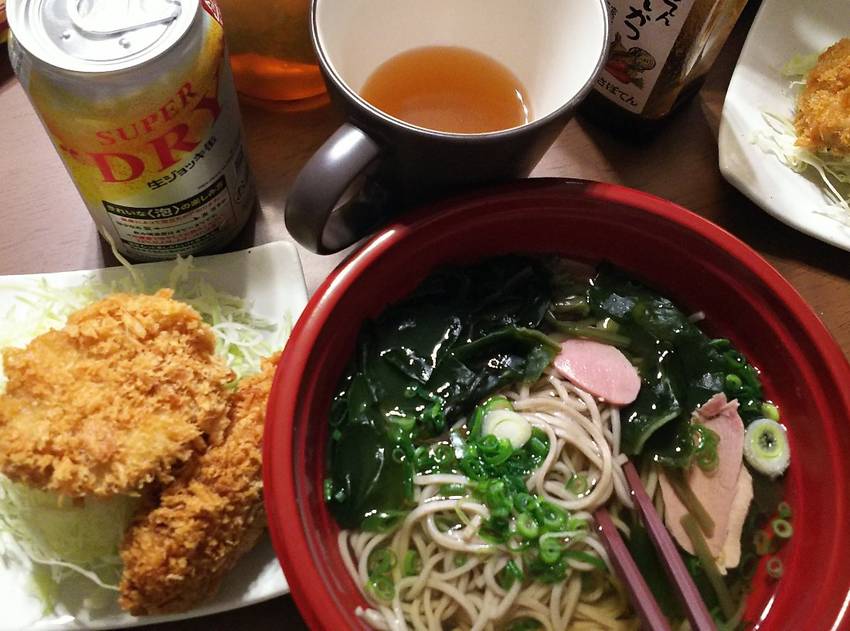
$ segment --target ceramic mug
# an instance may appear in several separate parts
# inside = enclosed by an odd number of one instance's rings
[[[332,100],[345,112],[347,120],[305,164],[288,196],[285,213],[286,225],[293,237],[310,250],[321,253],[335,252],[355,241],[394,210],[412,202],[462,187],[526,176],[560,133],[603,65],[607,46],[608,16],[605,0],[313,0],[311,15],[312,39]],[[530,121],[515,128],[485,133],[447,133],[418,127],[384,113],[357,94],[377,66],[403,51],[425,46],[461,46],[486,54],[508,68],[524,87],[531,107]]]

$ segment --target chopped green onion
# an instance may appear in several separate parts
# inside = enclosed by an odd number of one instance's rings
[[[391,577],[385,574],[381,574],[370,578],[367,584],[367,589],[373,593],[377,599],[386,602],[391,602],[395,595],[395,584]]]
[[[500,449],[500,439],[492,434],[483,436],[485,437],[480,441],[479,446],[483,455],[493,455],[498,453]]]
[[[748,463],[758,471],[773,479],[783,474],[789,465],[790,461],[790,450],[785,428],[775,421],[767,418],[761,418],[750,423],[746,429],[744,445],[744,455]]]
[[[565,489],[577,497],[584,495],[588,491],[589,486],[586,474],[572,474],[565,484]]]
[[[502,409],[512,410],[513,406],[508,398],[502,395],[498,395],[492,397],[485,402],[482,407],[485,414],[492,411]]]
[[[439,435],[446,429],[446,422],[445,415],[442,408],[442,402],[438,400],[431,405],[422,416],[422,420],[425,421],[430,428],[432,435]]]
[[[537,537],[539,533],[539,525],[532,515],[528,513],[521,513],[516,520],[516,529],[518,534],[525,539],[533,539]]]
[[[442,443],[435,446],[432,450],[432,458],[437,464],[441,464],[449,462],[454,458],[454,452],[450,445]]]
[[[417,575],[421,572],[422,566],[420,555],[417,550],[411,549],[405,553],[402,566],[402,574],[407,577]]]
[[[326,503],[330,503],[333,498],[333,483],[331,478],[325,478],[323,485],[323,489],[324,499]]]
[[[520,414],[509,409],[498,409],[487,412],[483,419],[482,434],[487,435],[493,435],[501,441],[508,441],[512,450],[519,449],[525,445],[532,436],[532,428],[529,422]]]
[[[488,453],[483,451],[483,459],[489,466],[497,466],[507,461],[515,451],[509,439],[497,438],[491,434],[486,437],[494,437],[498,442],[498,447],[494,452]]]
[[[374,575],[385,574],[391,571],[395,566],[397,561],[394,552],[387,548],[378,548],[370,554],[367,565],[368,571],[370,577]]]
[[[484,526],[479,530],[478,535],[482,540],[489,543],[501,545],[508,543],[508,538],[505,533],[505,529],[501,522],[504,520],[499,520],[497,524],[494,524],[494,520],[490,520],[489,522],[485,522]]]
[[[499,582],[501,587],[505,589],[510,589],[510,588],[516,580],[522,581],[524,578],[524,573],[513,560],[509,560],[500,574],[500,578]]]
[[[500,480],[496,480],[487,485],[484,495],[484,500],[492,516],[497,517],[507,517],[511,514],[512,503],[511,499],[506,492],[504,482]]]
[[[372,514],[365,518],[361,525],[361,529],[379,532],[387,532],[396,527],[406,514],[404,511],[391,509],[386,511],[379,511]],[[341,494],[338,492],[337,497]]]
[[[726,390],[734,393],[741,389],[743,383],[741,379],[736,375],[732,373],[728,373],[725,378],[725,386]]]
[[[406,432],[412,430],[414,427],[416,422],[416,418],[412,416],[393,414],[388,414],[386,417],[388,422],[392,423],[400,429]]]
[[[717,447],[720,439],[716,433],[701,423],[694,423],[690,426],[693,433],[694,454],[697,465],[704,471],[712,471],[717,468],[718,460]]]
[[[754,545],[755,551],[758,556],[764,556],[769,553],[771,540],[765,531],[759,529],[754,536]]]
[[[790,519],[792,516],[792,510],[790,506],[787,502],[783,501],[778,504],[777,509],[778,516],[784,519]]]
[[[516,511],[520,513],[532,511],[537,509],[539,505],[537,498],[527,493],[519,493],[513,497],[513,503]]]
[[[786,539],[791,537],[793,533],[793,527],[786,519],[779,518],[772,520],[771,525],[773,531],[779,538]]]
[[[566,522],[567,516],[565,512],[559,507],[546,501],[541,501],[539,509],[539,519],[542,523],[541,525],[544,531],[550,532],[562,530]]]
[[[540,559],[545,563],[550,565],[556,563],[561,557],[563,550],[562,543],[553,537],[546,537],[545,535],[538,541],[538,548]]]
[[[527,448],[531,451],[532,454],[539,457],[543,457],[547,455],[549,450],[548,443],[544,434],[544,439],[543,440],[536,434],[541,433],[540,430],[534,429],[532,435],[527,444]]]
[[[457,554],[454,558],[454,564],[457,568],[461,567],[467,563],[467,556],[464,554]]]
[[[700,469],[710,472],[717,468],[719,461],[718,455],[716,450],[714,450],[709,452],[697,454],[696,462]]]
[[[781,578],[784,572],[783,562],[777,557],[772,557],[766,561],[766,570],[768,575],[772,578],[777,579]]]
[[[483,420],[485,413],[483,406],[478,406],[473,413],[472,418],[469,424],[470,429],[469,434],[470,439],[474,439],[480,436]]]
[[[764,417],[777,422],[780,420],[780,415],[778,407],[774,404],[768,402],[764,402],[761,406],[761,413]]]
[[[731,348],[731,343],[729,339],[723,338],[715,338],[708,343],[717,350],[722,352]]]

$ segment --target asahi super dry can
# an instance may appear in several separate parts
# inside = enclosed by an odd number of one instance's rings
[[[101,233],[115,244],[121,253],[136,260],[162,259],[221,248],[241,230],[256,204],[256,195],[243,145],[238,105],[227,59],[220,14],[214,0],[89,0],[83,3],[64,0],[7,0],[12,64]]]

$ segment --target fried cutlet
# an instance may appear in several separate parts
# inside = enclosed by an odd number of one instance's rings
[[[155,295],[115,294],[70,315],[66,327],[38,336],[26,348],[3,350],[4,369],[8,380],[4,394],[0,395],[0,472],[12,479],[43,489],[73,496],[103,496],[136,492],[151,481],[171,482],[174,468],[206,448],[207,440],[217,440],[227,423],[228,389],[232,374],[220,358],[214,356],[215,340],[212,330],[190,306],[171,299],[172,291],[163,289]]]
[[[842,156],[850,156],[850,38],[844,38],[821,54],[815,66],[807,75],[805,87],[799,98],[795,122],[797,145],[815,151],[826,151]]]
[[[124,569],[120,585],[120,605],[135,615],[184,611],[215,592],[225,574],[255,543],[265,526],[262,498],[262,470],[261,447],[266,406],[278,357],[265,361],[262,372],[242,381],[232,399],[229,415],[231,421],[220,444],[211,446],[184,475],[163,491],[157,508],[140,516],[127,532],[121,551]]]

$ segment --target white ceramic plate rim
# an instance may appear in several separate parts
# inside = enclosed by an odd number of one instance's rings
[[[212,600],[188,612],[162,616],[134,617],[116,610],[86,622],[61,613],[40,617],[41,604],[28,591],[25,572],[18,568],[0,563],[0,591],[4,605],[0,629],[18,629],[24,626],[37,629],[122,628],[186,619],[218,613],[258,603],[288,593],[289,589],[266,533],[255,548],[243,558],[225,579],[220,590]],[[246,299],[251,303],[254,314],[270,321],[289,320],[293,325],[307,301],[307,293],[299,257],[293,245],[287,242],[275,242],[238,252],[195,258],[195,268],[209,271],[208,280],[218,289]],[[71,287],[93,278],[109,283],[127,275],[125,268],[113,267],[104,269],[9,276],[0,276],[0,313],[4,313],[16,291],[45,280],[53,286]],[[173,262],[156,262],[134,266],[148,279],[163,280],[173,266]]]
[[[845,0],[764,0],[753,23],[730,82],[722,114],[719,136],[719,168],[728,181],[771,215],[802,232],[843,249],[850,250],[850,228],[825,215],[841,211],[828,203],[815,180],[794,172],[752,142],[756,131],[767,128],[761,114],[766,111],[785,115],[793,110],[793,99],[787,89],[788,80],[780,75],[781,68],[793,55],[819,52],[842,37],[850,36],[850,15]]]

